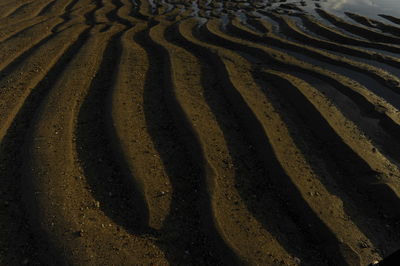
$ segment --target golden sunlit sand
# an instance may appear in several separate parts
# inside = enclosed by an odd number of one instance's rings
[[[2,0],[0,7],[0,265],[365,265],[381,259],[400,248],[400,111],[400,18],[390,14],[371,17],[349,11],[340,16],[323,8],[323,1],[306,1],[285,3],[276,1],[94,0]]]

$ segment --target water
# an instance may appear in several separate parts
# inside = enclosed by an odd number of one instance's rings
[[[350,12],[369,17],[373,18],[380,19],[379,14],[391,15],[400,18],[400,0],[323,0],[319,1],[309,0],[302,0],[307,3],[303,7],[300,0],[288,0],[284,3],[293,3],[305,10],[309,12],[314,14],[314,9],[316,6],[316,4],[321,6],[321,8],[331,13],[341,16],[343,16],[344,12]],[[272,6],[278,6],[282,3],[276,3]]]
[[[325,8],[329,11],[334,12],[341,12],[346,11],[356,13],[370,17],[375,17],[379,14],[383,14],[395,16],[400,18],[400,1],[396,0],[340,0],[338,1],[328,1],[322,5]]]

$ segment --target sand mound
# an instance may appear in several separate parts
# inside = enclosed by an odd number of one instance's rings
[[[302,4],[270,5],[275,1],[94,0],[7,0],[0,4],[0,265],[7,265],[365,265],[400,248],[400,169],[400,33],[399,18],[385,15],[379,20],[352,13],[339,17],[318,8],[314,17],[302,11]]]

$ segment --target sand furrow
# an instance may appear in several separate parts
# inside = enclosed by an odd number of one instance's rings
[[[53,17],[47,18],[49,17],[34,17],[36,18],[21,21],[21,22],[12,25],[1,29],[0,38],[0,42],[3,42],[14,37],[17,37],[19,33],[20,33],[26,30],[35,26],[36,25],[49,20],[54,19]]]
[[[135,15],[143,16],[143,17],[147,19],[151,17],[152,12],[151,11],[151,7],[149,1],[143,0],[135,0],[135,2],[138,7],[136,13],[135,11]]]
[[[339,31],[320,22],[314,18],[308,15],[302,14],[299,15],[307,29],[314,33],[318,36],[322,36],[328,38],[326,39],[334,40],[343,44],[359,46],[368,48],[372,48],[397,54],[400,52],[400,48],[396,46],[392,45],[388,43],[384,43],[369,41],[352,37],[342,33]]]
[[[90,21],[87,22],[94,24],[98,24],[102,23],[106,24],[113,20],[109,17],[110,13],[114,12],[114,8],[115,8],[114,4],[110,1],[102,0],[96,0],[96,5],[98,8],[94,13],[93,21],[88,20]]]
[[[9,6],[7,7],[13,10],[11,12],[7,14],[6,19],[8,19],[8,17],[11,17],[21,9],[23,9],[30,5],[32,5],[34,1],[20,1],[22,2],[15,4],[17,3],[10,3],[6,4],[1,8],[5,8],[5,6]]]
[[[346,15],[355,21],[367,27],[370,27],[378,29],[384,32],[392,34],[398,36],[400,35],[400,28],[395,26],[389,25],[380,21],[368,18],[368,17],[363,16],[353,13],[349,12],[345,12]]]
[[[332,54],[320,48],[323,48],[336,51],[341,54],[346,54],[366,59],[375,60],[389,65],[395,68],[400,68],[400,61],[398,57],[393,56],[375,51],[371,51],[360,47],[348,46],[336,41],[335,39],[331,40],[324,40],[310,35],[301,30],[298,25],[288,17],[273,14],[270,16],[279,23],[280,29],[285,36],[289,43],[295,42],[298,45],[304,47],[305,42],[309,43],[310,41],[315,44],[315,49],[310,49],[314,51],[328,57]],[[342,57],[333,59],[337,61],[343,61],[343,66],[349,67],[355,70],[368,74],[375,75],[376,80],[380,80],[379,76],[387,77],[388,81],[382,81],[383,85],[396,84],[398,77],[393,75],[387,75],[384,69],[374,67],[372,64],[365,64],[357,60],[353,60],[344,55]],[[272,32],[271,26],[271,25],[261,20],[259,24],[260,24]],[[274,33],[269,34],[283,42],[284,40]],[[296,36],[299,39],[292,38]],[[396,87],[392,85],[391,87]]]
[[[43,16],[50,13],[52,9],[53,11],[58,1],[57,0],[53,0],[50,2],[41,9],[40,12],[38,12],[37,16]]]
[[[144,109],[147,125],[150,134],[163,162],[172,186],[172,195],[170,211],[160,231],[160,246],[164,248],[172,264],[180,263],[197,265],[202,264],[231,264],[232,256],[226,251],[223,243],[215,231],[212,214],[209,213],[208,197],[204,164],[196,139],[191,132],[190,125],[186,126],[183,115],[179,109],[179,105],[172,94],[171,74],[168,68],[167,54],[163,47],[155,43],[146,41],[146,35],[135,38],[149,54],[150,67],[146,77],[146,82],[144,94]],[[161,77],[157,81],[153,78],[161,73]],[[160,95],[159,89],[163,89]]]
[[[165,93],[168,107],[174,115],[175,124],[179,125],[178,130],[181,132],[183,140],[201,171],[199,193],[202,197],[199,207],[201,214],[201,224],[204,227],[211,244],[217,253],[219,258],[226,264],[237,263],[238,259],[229,248],[225,241],[225,236],[221,230],[217,215],[218,215],[215,196],[220,200],[221,194],[216,194],[215,189],[218,185],[215,180],[219,174],[223,175],[225,173],[220,173],[221,169],[215,169],[215,165],[209,157],[208,150],[210,144],[206,143],[204,137],[212,137],[211,130],[219,130],[209,123],[209,129],[202,124],[207,120],[201,118],[204,116],[211,119],[210,114],[205,105],[196,97],[201,91],[201,81],[199,81],[200,74],[196,73],[200,67],[195,59],[181,48],[173,45],[166,41],[164,36],[168,23],[160,22],[157,26],[153,27],[150,32],[150,37],[159,47],[165,61],[165,73],[168,84]],[[186,68],[184,62],[189,62],[193,65],[193,69]],[[215,139],[213,148],[217,145]],[[227,202],[221,199],[222,204]],[[203,130],[207,130],[207,136]],[[213,123],[214,119],[208,122]],[[184,88],[190,88],[189,91]]]
[[[9,64],[9,68],[19,62],[23,61],[25,57],[34,51],[38,47],[47,41],[51,36],[53,34],[68,28],[75,24],[84,22],[84,15],[91,10],[93,6],[88,6],[85,8],[79,8],[69,14],[72,7],[75,2],[71,2],[69,6],[64,5],[66,16],[63,18],[56,16],[25,29],[16,34],[10,38],[0,43],[0,47],[2,48],[2,53],[0,53],[0,57],[2,60],[0,64],[0,71],[5,71],[5,67]],[[87,2],[82,1],[82,5],[87,4]]]
[[[51,28],[64,21],[60,18],[53,18],[53,19],[46,21],[40,23],[19,33],[15,37],[0,43],[0,71],[4,71],[4,68],[11,63],[19,62],[24,60],[24,57],[51,38],[52,33]]]
[[[74,1],[69,4],[65,9],[64,15],[60,16],[64,19],[63,23],[58,24],[57,26],[53,28],[52,32],[57,32],[72,26],[72,25],[79,24],[85,24],[89,26],[92,26],[93,24],[88,22],[87,19],[88,16],[93,13],[96,12],[97,8],[92,2],[91,0],[77,0],[79,1]]]
[[[130,27],[132,24],[131,20],[125,18],[118,15],[120,8],[124,5],[120,1],[116,0],[107,1],[101,0],[97,0],[95,1],[97,9],[89,13],[85,16],[86,18],[86,23],[91,25],[98,24],[105,24],[105,29],[111,26],[110,24],[116,23]]]
[[[325,251],[328,256],[334,253],[337,260],[339,254],[342,254],[344,260],[351,264],[358,260],[355,250],[360,254],[357,245],[357,238],[348,238],[345,229],[352,228],[363,238],[365,237],[357,227],[351,222],[345,225],[340,217],[346,217],[345,211],[340,208],[333,210],[333,213],[338,212],[337,222],[331,223],[332,217],[325,210],[319,209],[319,203],[324,200],[331,202],[338,201],[337,206],[341,206],[341,200],[330,194],[318,180],[318,172],[314,172],[313,168],[301,156],[302,152],[287,152],[289,145],[283,138],[276,137],[272,135],[271,129],[265,129],[270,140],[273,150],[276,155],[280,165],[288,176],[288,181],[295,185],[291,193],[287,195],[289,199],[296,195],[296,190],[299,189],[302,196],[306,202],[303,206],[298,198],[293,203],[296,211],[302,210],[301,213],[303,214],[307,213],[307,217],[302,217],[302,220],[308,221],[319,234],[312,236],[317,237],[324,236],[324,241],[326,241]],[[301,182],[308,182],[303,179],[306,174],[310,176],[305,180],[312,180],[314,186],[319,188],[316,190],[324,190],[323,196],[317,200],[304,190],[305,186]],[[278,184],[290,187],[289,183],[279,180],[275,180]],[[313,220],[313,211],[319,217]],[[290,160],[290,156],[294,156],[298,158]],[[339,240],[332,236],[336,236],[340,235]],[[299,148],[292,144],[294,150]],[[297,167],[301,167],[303,170],[299,171]],[[293,165],[293,162],[297,162],[297,165]],[[280,129],[279,134],[283,134]],[[302,175],[297,175],[300,171]],[[289,136],[288,140],[292,140]],[[230,75],[234,77],[237,75]],[[314,199],[317,201],[313,203]],[[335,245],[337,249],[335,251]],[[319,220],[321,219],[323,223]]]
[[[261,24],[271,33],[264,36],[257,34],[259,38],[252,38],[258,41],[263,40],[268,43],[288,50],[297,51],[301,50],[305,54],[315,58],[318,60],[327,62],[341,67],[340,69],[346,72],[345,68],[360,72],[372,77],[383,85],[393,90],[398,93],[400,89],[400,79],[396,76],[386,72],[385,70],[357,61],[352,60],[345,57],[335,55],[317,48],[312,48],[303,44],[281,38],[272,33],[271,25],[263,21]],[[289,20],[281,16],[272,16],[277,20],[278,20],[282,28],[288,28]],[[234,25],[236,28],[247,29],[241,26],[236,20]],[[395,59],[391,63],[398,63],[394,66],[399,67],[399,60]],[[254,34],[249,33],[254,37]]]
[[[314,141],[307,141],[309,149],[315,149],[308,154],[319,154],[318,159],[323,159],[329,170],[329,176],[324,176],[323,179],[336,195],[340,195],[352,220],[357,222],[363,232],[369,237],[376,247],[382,248],[390,243],[377,239],[373,228],[378,228],[381,221],[380,212],[384,212],[386,217],[395,215],[396,209],[389,207],[398,205],[399,199],[393,191],[391,184],[376,172],[371,169],[360,156],[349,148],[346,142],[363,142],[362,146],[368,145],[368,141],[361,130],[348,119],[326,95],[333,96],[325,91],[321,92],[302,80],[291,75],[273,70],[264,70],[265,83],[276,86],[281,95],[280,99],[287,99],[287,110],[292,105],[295,110],[286,113],[298,114],[297,128],[304,131],[303,135]],[[371,215],[375,209],[370,208],[370,204],[380,206],[375,210],[379,210],[375,215]],[[374,222],[365,217],[376,217],[375,225],[370,225]],[[365,205],[365,199],[369,199],[370,203]],[[340,190],[335,189],[336,185],[340,185]],[[347,195],[346,197],[339,191],[344,191]],[[386,235],[391,234],[388,229]],[[395,246],[396,241],[390,245]],[[316,158],[312,161],[319,162]],[[312,132],[307,133],[307,129]]]
[[[400,26],[400,18],[398,18],[393,16],[382,14],[380,14],[380,16],[388,20],[389,21],[394,22],[392,23],[399,24]]]
[[[137,181],[146,200],[146,208],[148,208],[148,220],[146,226],[159,230],[170,211],[171,193],[173,193],[169,179],[162,161],[153,141],[147,129],[146,118],[144,111],[144,92],[146,80],[146,76],[149,70],[149,63],[148,56],[143,48],[134,41],[134,37],[146,29],[146,24],[141,24],[123,34],[122,41],[122,54],[119,63],[119,69],[112,94],[112,104],[111,109],[113,125],[117,139],[118,139],[122,155],[130,171]]]
[[[76,0],[63,0],[61,1],[55,1],[54,3],[46,13],[35,17],[22,20],[14,24],[1,28],[0,39],[2,41],[19,35],[17,34],[40,23],[46,21],[53,19],[59,16],[65,20],[69,20],[70,18],[69,13],[71,12],[71,8],[76,5]],[[54,29],[53,32],[57,32]]]
[[[54,1],[52,0],[40,0],[38,1],[34,1],[30,3],[28,3],[22,6],[16,10],[11,14],[8,17],[0,19],[0,24],[3,27],[17,23],[20,21],[38,16],[44,7],[46,7],[48,3]]]
[[[275,213],[280,207],[289,204],[280,191],[276,193],[281,183],[275,183],[270,175],[281,171],[273,153],[266,142],[262,127],[254,116],[252,112],[231,83],[231,76],[224,63],[215,53],[220,54],[224,59],[237,60],[238,56],[218,47],[212,45],[193,36],[192,29],[196,25],[196,21],[184,22],[180,29],[183,38],[187,39],[185,47],[193,46],[193,51],[198,54],[200,58],[206,56],[209,66],[213,65],[217,67],[216,71],[207,74],[207,80],[216,74],[221,83],[212,90],[218,89],[224,98],[227,97],[228,101],[225,105],[230,106],[235,118],[230,119],[238,120],[235,130],[223,127],[230,154],[235,155],[233,165],[237,170],[235,188],[239,191],[241,200],[262,225],[264,230],[253,226],[253,232],[263,232],[263,238],[257,237],[253,241],[257,239],[258,247],[250,251],[238,246],[237,242],[232,241],[232,245],[242,253],[247,252],[248,256],[253,252],[266,254],[272,257],[273,263],[286,263],[293,264],[296,256],[313,263],[320,263],[327,258],[313,251],[313,254],[308,253],[312,248],[301,250],[301,247],[312,245],[313,241],[307,238],[302,238],[302,231],[291,210],[279,211]],[[211,94],[208,101],[220,124],[224,126],[227,117],[221,115],[221,104],[213,102]],[[246,75],[245,61],[236,61],[242,70],[228,69],[235,72],[233,76],[242,76]],[[256,255],[254,259],[248,260],[255,264],[262,263],[264,256]],[[266,239],[273,238],[268,246],[260,246],[264,237]],[[242,146],[237,144],[238,139],[247,139]],[[280,246],[281,244],[293,257],[287,256]],[[252,157],[245,161],[244,165],[239,161],[244,159],[243,155]],[[296,239],[287,240],[290,234],[297,234]],[[287,231],[282,230],[278,224],[286,224]],[[250,179],[242,178],[249,174],[253,177]],[[270,161],[264,169],[264,160]],[[259,151],[260,158],[256,155],[249,155]],[[242,89],[244,84],[234,84]],[[245,87],[251,84],[246,79]],[[257,248],[267,249],[267,251],[261,251]],[[279,221],[275,221],[275,217],[279,217]],[[188,22],[191,27],[185,26]],[[258,170],[253,172],[254,167]],[[250,189],[252,195],[248,194]],[[239,128],[244,128],[244,132]],[[238,132],[233,135],[233,131]],[[200,36],[202,34],[194,33]]]
[[[8,226],[2,226],[8,230],[2,230],[4,237],[0,238],[8,242],[1,241],[1,245],[9,252],[5,259],[6,265],[14,265],[21,264],[25,260],[41,261],[38,257],[42,251],[46,253],[49,248],[43,236],[36,237],[32,240],[32,236],[36,230],[31,228],[26,213],[26,207],[21,200],[21,185],[25,184],[22,168],[23,158],[22,143],[24,143],[27,130],[20,130],[23,128],[28,128],[32,117],[32,113],[36,108],[41,99],[48,91],[56,74],[62,69],[65,63],[76,50],[80,47],[84,33],[77,38],[84,28],[78,26],[62,33],[49,41],[48,45],[58,48],[56,51],[49,53],[50,48],[45,45],[34,54],[31,58],[27,58],[26,63],[14,72],[9,74],[10,81],[17,79],[21,76],[21,80],[19,93],[13,93],[12,88],[3,92],[4,100],[9,100],[3,102],[2,106],[6,105],[8,110],[2,109],[2,113],[1,144],[1,173],[2,187],[8,191],[3,194],[11,200],[13,208],[8,210],[6,215],[2,214],[2,224],[9,222]],[[7,239],[15,239],[10,243]],[[67,46],[76,41],[71,47]],[[53,259],[57,260],[57,253]],[[26,244],[19,246],[21,242]],[[10,82],[5,82],[5,84],[10,84]],[[20,158],[15,161],[15,157]],[[18,73],[24,73],[22,76]],[[11,122],[4,121],[6,119]]]
[[[33,0],[26,0],[18,1],[16,4],[14,0],[8,2],[4,1],[3,0],[0,6],[0,18],[4,18],[7,17],[17,10],[17,9],[26,4]]]
[[[117,22],[123,24],[126,22],[117,16],[118,6],[117,8],[118,1],[114,0],[110,0],[112,1],[107,1],[104,5],[105,8],[108,9],[105,15],[109,22]],[[118,21],[115,20],[117,19]],[[128,25],[129,27],[129,24]]]
[[[149,65],[145,78],[142,97],[145,127],[157,152],[146,156],[154,156],[154,164],[158,161],[157,153],[162,163],[159,169],[152,169],[152,171],[165,171],[172,191],[158,192],[158,197],[171,197],[168,215],[164,219],[160,229],[158,241],[159,245],[165,252],[170,263],[175,264],[179,262],[189,264],[193,260],[195,264],[201,264],[207,262],[213,264],[215,259],[214,255],[208,251],[208,247],[203,246],[207,241],[207,237],[200,223],[200,217],[202,213],[199,207],[202,174],[201,165],[194,160],[181,136],[180,124],[175,124],[175,112],[170,106],[170,100],[167,93],[170,87],[166,67],[165,55],[158,45],[149,39],[149,31],[145,30],[135,35],[134,39],[147,54]],[[130,162],[136,164],[148,158],[140,156]],[[151,187],[150,179],[143,180],[147,182],[149,192],[156,188]],[[162,222],[155,220],[153,215],[151,222],[153,226]],[[150,203],[153,207],[156,199]],[[135,171],[140,174],[140,167]],[[147,145],[146,150],[152,147]],[[149,160],[149,166],[153,165]],[[151,207],[152,213],[155,209]]]
[[[119,16],[129,21],[133,22],[137,22],[137,20],[142,21],[147,21],[148,17],[144,16],[143,14],[139,13],[139,9],[140,7],[138,3],[137,4],[138,1],[121,0],[123,6],[119,11]]]
[[[143,190],[137,181],[137,177],[129,170],[128,163],[122,153],[120,141],[116,135],[111,115],[111,91],[113,87],[118,64],[120,59],[120,37],[122,33],[118,33],[109,40],[98,71],[93,78],[87,94],[80,108],[75,129],[77,153],[82,168],[93,195],[100,204],[105,214],[129,232],[134,232],[142,234],[147,230],[149,217],[148,208],[143,195]]]
[[[138,21],[133,20],[129,15],[125,13],[125,14],[121,16],[120,12],[124,9],[128,8],[127,7],[125,3],[124,3],[120,0],[112,0],[112,1],[116,8],[113,13],[110,14],[110,18],[112,18],[112,20],[117,22],[128,27],[131,27],[133,23],[132,22],[132,21],[136,22]],[[130,4],[129,4],[130,6],[132,5]]]
[[[245,153],[248,157],[253,151],[253,146],[244,132],[240,129],[242,125],[238,120],[234,111],[238,107],[225,100],[226,96],[231,89],[230,85],[223,82],[227,77],[226,71],[218,67],[221,63],[212,53],[210,54],[204,46],[191,35],[197,25],[195,20],[179,25],[179,32],[171,32],[168,36],[176,36],[172,41],[197,56],[200,60],[203,78],[201,79],[202,89],[199,93],[204,99],[199,99],[209,106],[209,111],[204,107],[204,113],[210,112],[215,118],[216,125],[211,128],[210,123],[202,129],[198,118],[194,122],[200,133],[206,155],[210,164],[216,172],[214,184],[215,201],[220,203],[214,207],[216,219],[223,231],[228,242],[244,260],[251,264],[269,264],[284,261],[293,265],[294,259],[276,239],[276,235],[279,230],[277,224],[272,219],[273,213],[266,214],[257,209],[257,201],[269,202],[268,209],[272,210],[281,203],[274,199],[272,195],[265,195],[265,191],[260,188],[252,195],[246,194],[244,187],[250,187],[254,184],[262,184],[267,169],[250,170],[257,167],[258,157],[249,158],[243,162]],[[208,139],[206,132],[213,129],[212,139]],[[281,220],[289,224],[293,223],[286,217]],[[218,156],[213,156],[212,148],[217,149]],[[248,175],[252,176],[252,180],[247,180],[242,177]],[[197,117],[203,117],[208,120],[205,114]],[[243,225],[239,229],[236,223]],[[231,109],[231,114],[225,110]],[[267,248],[268,252],[261,251]],[[238,244],[246,241],[244,245]],[[208,59],[203,58],[206,54]]]
[[[303,113],[303,119],[311,121],[305,123],[301,122],[300,126],[303,125],[314,130],[313,141],[308,140],[307,143],[312,143],[317,142],[317,139],[322,139],[319,150],[323,149],[320,158],[323,158],[327,154],[331,154],[332,158],[326,158],[327,164],[332,164],[331,173],[336,173],[335,180],[342,185],[341,188],[353,199],[357,194],[362,197],[356,197],[358,202],[357,211],[363,210],[369,219],[365,218],[361,219],[361,223],[364,224],[369,232],[368,236],[371,240],[377,237],[382,237],[383,233],[379,228],[381,223],[390,223],[386,218],[397,216],[397,209],[392,207],[397,206],[399,200],[398,195],[398,187],[396,173],[399,171],[394,169],[394,172],[389,171],[384,173],[371,169],[365,162],[369,160],[358,156],[363,156],[364,152],[369,150],[375,153],[375,147],[381,147],[374,144],[369,147],[365,147],[363,151],[356,151],[353,146],[362,147],[370,142],[370,138],[364,134],[369,128],[375,126],[375,123],[369,124],[368,120],[362,117],[357,117],[356,112],[351,113],[351,118],[358,123],[365,127],[355,130],[357,127],[342,114],[337,114],[329,108],[337,108],[334,103],[326,99],[317,98],[321,96],[335,99],[337,95],[334,91],[329,91],[328,87],[320,92],[314,89],[309,92],[307,97],[316,105],[320,105],[319,108],[327,108],[325,112],[318,110],[325,118],[320,119],[311,114],[315,113],[310,108],[306,108],[307,103],[301,101],[301,96],[295,93],[281,96],[294,100],[289,104],[294,106],[298,105],[298,111],[288,111],[288,113]],[[392,230],[388,224],[388,234],[385,240],[373,240],[385,255],[385,248],[391,245],[388,241]],[[371,225],[372,218],[371,211],[377,210],[375,216],[379,220],[375,225]],[[305,84],[293,82],[300,91],[304,91],[307,86]],[[279,90],[280,92],[289,91],[288,87],[295,86],[284,83]],[[330,132],[323,127],[326,120],[334,130],[334,132]],[[394,250],[398,242],[397,238],[393,238],[392,247],[386,250]],[[344,101],[341,107],[346,110],[350,104]],[[322,83],[317,81],[314,85],[320,87]],[[341,121],[336,120],[341,116],[345,119]],[[344,200],[345,203],[351,205],[349,200]],[[380,207],[371,208],[371,204]],[[380,221],[383,216],[386,221]],[[369,203],[364,202],[368,197]],[[318,153],[316,149],[312,154]],[[351,146],[353,151],[348,150]],[[359,143],[363,140],[364,144]],[[376,234],[377,229],[380,233]],[[334,137],[332,133],[338,136]],[[355,151],[357,154],[351,154]],[[354,191],[350,188],[356,188]],[[365,123],[361,123],[365,119]],[[397,227],[393,223],[392,226]]]
[[[57,35],[51,37],[34,51],[12,67],[13,68],[4,70],[5,77],[0,80],[1,93],[1,100],[0,104],[2,111],[2,115],[0,118],[1,127],[0,128],[0,140],[4,137],[8,129],[25,100],[38,83],[41,82],[51,68],[59,61],[61,57],[76,40],[85,28],[83,25],[78,25],[61,32]]]
[[[387,2],[355,9],[356,2],[273,0],[248,1],[192,0],[4,0],[0,4],[0,265],[367,265],[396,251],[400,245],[400,143],[400,19],[397,10],[384,9]]]
[[[132,24],[135,24],[139,22],[146,22],[148,18],[140,14],[139,14],[138,10],[139,8],[136,3],[128,0],[120,0],[121,6],[117,13],[120,17],[128,21]]]
[[[327,20],[336,26],[344,29],[354,34],[369,40],[373,42],[380,42],[392,44],[400,44],[400,38],[386,34],[375,31],[370,28],[362,27],[364,26],[359,26],[336,16],[321,9],[316,9],[317,13],[323,18]]]
[[[299,71],[303,71],[320,77],[324,80],[341,89],[345,88],[349,92],[345,94],[352,94],[352,98],[360,105],[371,109],[370,104],[373,104],[372,109],[376,106],[382,104],[386,107],[390,107],[386,110],[392,110],[384,114],[391,118],[395,124],[398,124],[397,110],[383,99],[378,96],[348,77],[332,72],[317,65],[313,65],[290,56],[281,51],[257,44],[235,37],[223,33],[225,39],[218,38],[214,35],[214,41],[224,42],[240,49],[242,49],[251,53],[257,53],[261,52],[258,56],[267,60],[267,62],[271,60],[290,68],[288,69],[294,68]],[[257,59],[257,56],[252,58]]]
[[[399,58],[383,54],[376,52],[369,51],[365,49],[357,47],[353,47],[336,42],[334,39],[330,40],[326,40],[324,39],[310,34],[301,29],[295,22],[286,17],[280,16],[281,28],[280,27],[281,32],[285,37],[290,38],[297,41],[301,43],[306,43],[316,48],[329,50],[345,55],[356,56],[361,59],[375,60],[393,67],[400,68],[400,62]],[[260,20],[255,21],[250,21],[251,25],[256,25],[261,28],[263,33],[266,29],[262,26],[266,23]]]
[[[130,256],[141,257],[138,253],[140,249],[148,247],[154,258],[163,258],[160,253],[151,242],[144,241],[139,237],[127,232],[109,219],[98,201],[93,200],[91,191],[96,189],[90,187],[90,181],[83,178],[85,174],[78,154],[79,144],[76,140],[79,136],[74,136],[79,114],[85,99],[88,95],[92,81],[101,63],[103,54],[111,37],[122,29],[114,27],[105,32],[99,32],[102,27],[96,27],[92,31],[88,39],[65,69],[49,93],[44,98],[35,115],[31,130],[27,137],[26,150],[30,157],[25,164],[26,173],[29,177],[29,186],[24,189],[24,198],[30,208],[29,212],[34,223],[44,233],[55,250],[62,250],[63,260],[73,263],[83,263],[90,260],[94,263],[98,260],[107,261],[118,264],[131,259]],[[107,236],[105,245],[100,245],[99,232]],[[56,160],[62,157],[61,163],[47,164],[52,160]],[[68,85],[72,85],[73,90],[64,90]],[[122,238],[126,239],[123,244],[117,240]],[[82,251],[81,246],[86,246]],[[162,265],[162,260],[157,261]]]
[[[208,28],[212,31],[211,35],[214,36],[215,41],[232,45],[249,52],[254,58],[261,57],[268,61],[272,61],[300,72],[305,72],[320,78],[335,87],[339,89],[349,96],[364,108],[367,108],[367,113],[375,112],[374,117],[379,117],[382,126],[397,129],[399,124],[398,110],[382,98],[367,89],[355,81],[347,77],[308,63],[296,59],[282,52],[251,42],[228,35],[218,30],[215,23],[213,28]],[[391,160],[397,160],[397,158],[387,158],[387,162],[383,162],[371,161],[374,169],[385,172],[389,172],[396,175],[397,167]],[[384,112],[379,112],[379,106],[384,107]],[[388,162],[390,166],[386,166]]]
[[[397,91],[399,80],[396,76],[389,74],[381,69],[343,57],[339,57],[328,53],[322,52],[316,49],[311,49],[302,45],[284,40],[272,35],[264,38],[253,32],[249,32],[247,28],[233,20],[231,27],[226,28],[231,32],[237,36],[245,36],[253,41],[262,43],[267,42],[268,46],[282,51],[286,51],[300,60],[306,61],[318,66],[322,66],[333,73],[337,72],[343,75],[353,76],[353,80],[358,82],[370,91],[376,93],[385,100],[396,104],[399,100],[396,94],[391,93],[390,89]],[[377,127],[369,132],[369,136],[381,136],[376,141],[383,151],[393,158],[397,160],[397,155],[400,148],[393,145],[396,141],[389,136],[396,136],[400,129],[398,125],[394,124],[391,126],[385,125],[383,130]],[[378,80],[382,84],[387,85],[383,88],[379,83],[375,82],[374,79]],[[352,72],[353,69],[366,74],[362,75],[356,72]],[[304,56],[304,54],[312,56],[314,59]],[[300,49],[304,52],[300,54],[298,52]],[[338,68],[334,65],[339,65],[343,68]],[[360,120],[358,117],[354,120]],[[329,63],[324,63],[324,61]]]

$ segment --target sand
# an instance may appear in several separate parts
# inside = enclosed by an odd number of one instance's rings
[[[379,20],[348,12],[340,17],[317,7],[314,17],[302,10],[302,5],[286,4],[270,9],[271,2],[216,1],[44,0],[3,0],[0,6],[0,265],[365,265],[382,258],[400,248],[400,111],[400,18],[383,14]]]

